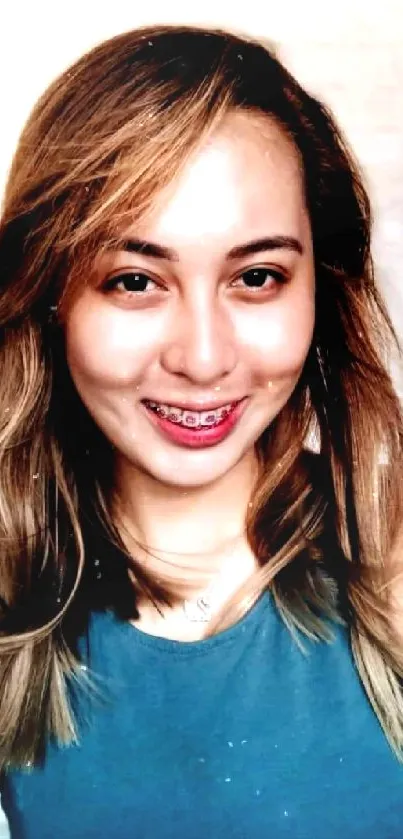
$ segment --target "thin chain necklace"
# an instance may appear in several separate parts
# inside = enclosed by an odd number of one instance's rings
[[[218,583],[223,576],[224,570],[233,558],[238,542],[244,535],[244,530],[235,537],[233,546],[224,565],[216,575],[213,580],[205,590],[194,599],[185,599],[182,604],[182,609],[185,616],[190,622],[210,622],[213,616],[214,602],[214,594]],[[137,541],[121,521],[121,525],[125,531],[146,553],[150,554],[150,550]],[[157,560],[159,558],[154,555]]]
[[[213,606],[211,598],[213,593],[210,588],[209,588],[195,600],[185,600],[182,607],[185,617],[192,622],[210,622],[212,617],[213,610]]]
[[[185,617],[192,622],[210,622],[212,618],[215,602],[214,596],[218,583],[223,576],[224,571],[223,567],[215,577],[208,587],[195,599],[188,599],[184,600],[182,607]],[[232,561],[235,550],[240,537],[238,536],[226,562],[224,568],[226,569],[228,564]]]

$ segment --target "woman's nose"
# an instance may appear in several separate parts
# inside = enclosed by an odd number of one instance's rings
[[[209,384],[217,381],[231,373],[237,363],[237,352],[234,329],[230,314],[221,301],[199,294],[182,306],[175,316],[175,321],[172,325],[172,335],[164,347],[162,362],[164,367],[172,374],[178,374],[200,384]]]

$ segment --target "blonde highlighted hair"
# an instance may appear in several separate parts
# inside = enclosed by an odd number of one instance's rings
[[[144,218],[162,188],[172,182],[191,155],[232,109],[244,109],[274,118],[293,141],[300,155],[314,246],[317,291],[314,338],[300,380],[289,401],[256,445],[262,470],[247,515],[247,535],[261,568],[220,614],[209,632],[231,625],[268,586],[289,629],[316,638],[327,638],[327,617],[344,620],[349,628],[356,667],[395,754],[403,755],[402,653],[398,627],[398,587],[393,578],[400,569],[400,543],[403,504],[402,473],[402,411],[387,369],[388,353],[399,344],[374,279],[370,248],[371,210],[359,170],[327,107],[303,90],[266,44],[221,30],[154,26],[119,35],[90,51],[58,78],[38,101],[21,135],[8,180],[0,227],[0,676],[0,768],[38,760],[48,736],[67,743],[78,736],[68,697],[70,680],[78,678],[77,636],[91,608],[113,608],[124,618],[134,617],[139,595],[146,594],[158,604],[172,604],[180,595],[167,580],[156,579],[126,551],[113,514],[113,453],[84,408],[72,384],[63,353],[63,317],[89,275],[96,255],[113,244],[123,227]],[[97,538],[105,555],[103,581],[98,581],[91,561]],[[320,455],[309,455],[304,444],[313,424],[320,439]]]

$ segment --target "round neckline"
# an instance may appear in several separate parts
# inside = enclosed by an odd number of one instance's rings
[[[147,633],[128,621],[121,621],[111,610],[108,614],[111,618],[126,634],[131,636],[131,641],[138,645],[155,651],[159,651],[181,657],[202,655],[218,647],[231,642],[241,635],[261,618],[263,614],[271,608],[271,596],[268,591],[264,591],[253,605],[238,622],[210,637],[196,640],[187,641],[167,638]]]

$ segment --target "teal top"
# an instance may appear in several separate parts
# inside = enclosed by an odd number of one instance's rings
[[[306,654],[302,652],[281,619],[269,594],[265,593],[241,622],[211,638],[195,642],[182,642],[154,637],[118,619],[112,612],[94,613],[89,627],[88,642],[81,647],[87,664],[97,676],[103,700],[81,700],[84,719],[80,744],[62,749],[50,744],[43,767],[9,774],[3,781],[3,805],[9,818],[12,839],[171,839],[329,839],[401,839],[403,832],[403,768],[390,748],[364,692],[353,663],[346,629],[336,626],[332,643],[305,640]]]

